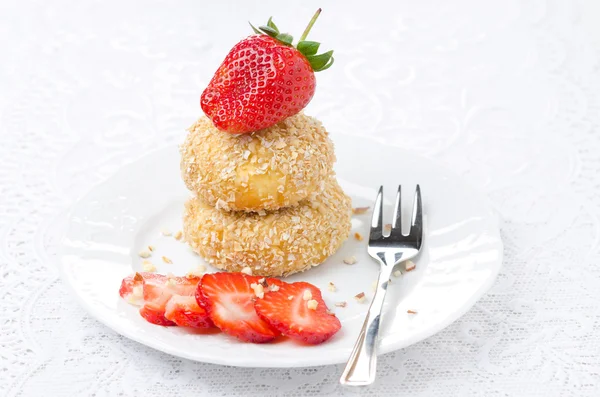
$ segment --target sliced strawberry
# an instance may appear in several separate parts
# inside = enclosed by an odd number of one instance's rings
[[[151,302],[165,304],[171,297],[173,295],[194,296],[197,286],[200,281],[200,277],[194,276],[187,277],[169,276],[157,274],[153,274],[153,277],[148,278],[144,278],[143,291],[143,295],[145,302]]]
[[[162,275],[156,275],[152,278],[144,278],[143,291],[144,304],[139,313],[149,322],[160,325],[177,325],[165,317],[165,312],[167,303],[174,295],[189,296],[193,297],[200,279],[199,277],[169,277]]]
[[[153,324],[165,326],[173,326],[177,325],[174,321],[168,320],[165,316],[165,308],[151,303],[146,303],[140,308],[139,312],[142,317],[147,321]]]
[[[120,296],[128,302],[135,305],[140,306],[144,303],[143,298],[143,283],[144,279],[150,279],[154,278],[165,277],[158,274],[147,272],[137,272],[131,275],[130,275],[123,279],[119,292]]]
[[[312,344],[322,343],[333,336],[342,327],[339,319],[329,311],[318,288],[308,283],[302,282],[280,285],[278,290],[266,293],[263,299],[256,300],[255,307],[258,316],[267,322],[274,328],[286,336]],[[310,309],[314,306],[316,300],[316,308]]]
[[[254,302],[256,298],[255,290],[250,285],[259,284],[263,277],[253,276],[248,276],[242,273],[215,273],[204,275],[198,287],[197,299],[200,305],[205,305],[214,324],[224,332],[244,341],[256,343],[264,343],[273,340],[279,333],[258,317],[254,308]],[[265,279],[263,283],[279,284],[284,285],[281,281],[274,279]],[[265,293],[270,288],[266,287]]]
[[[197,303],[195,296],[191,296],[173,295],[166,304],[164,317],[179,326],[183,326],[197,328],[208,328],[215,327],[207,311]]]

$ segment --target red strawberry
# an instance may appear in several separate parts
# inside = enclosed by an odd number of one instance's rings
[[[303,282],[281,285],[279,290],[266,293],[263,299],[255,301],[255,308],[258,316],[267,322],[284,335],[312,344],[322,343],[334,335],[341,328],[341,324],[337,317],[330,312],[322,298],[320,290],[311,284]],[[314,310],[308,307],[314,304],[313,299],[318,304]]]
[[[158,274],[146,272],[141,272],[130,275],[123,279],[119,292],[120,296],[127,301],[127,302],[138,306],[143,304],[143,283],[144,279],[148,279],[160,277],[165,277]]]
[[[169,326],[173,326],[177,325],[174,321],[168,320],[165,316],[165,308],[155,304],[151,303],[146,303],[139,311],[140,315],[147,321],[151,323],[156,325]]]
[[[165,317],[165,312],[167,303],[174,295],[189,296],[194,296],[196,288],[200,280],[200,277],[170,277],[162,275],[156,275],[152,278],[144,279],[143,288],[144,305],[140,310],[140,314],[149,322],[160,325],[177,325]]]
[[[257,35],[249,36],[241,41],[232,48],[202,94],[200,103],[203,111],[218,129],[235,134],[251,132],[269,127],[301,111],[310,101],[314,95],[316,84],[314,72],[327,69],[333,63],[332,50],[316,56],[320,43],[304,40],[321,12],[320,8],[307,27],[296,47],[292,45],[293,38],[289,34],[281,33],[271,19],[258,29],[252,27]]]
[[[224,332],[241,340],[256,343],[262,343],[271,341],[279,334],[264,321],[259,318],[254,309],[254,302],[257,298],[255,291],[250,285],[254,284],[258,285],[263,278],[256,276],[248,276],[242,273],[215,273],[203,275],[201,282],[198,286],[197,298],[200,304],[205,306],[214,324]],[[266,283],[277,285],[281,288],[284,283],[275,279],[265,279]],[[269,287],[264,288],[266,292]]]
[[[208,328],[215,327],[213,323],[204,307],[201,307],[197,302],[195,296],[191,296],[173,295],[166,304],[164,317],[169,320],[180,326],[184,326],[196,328]]]

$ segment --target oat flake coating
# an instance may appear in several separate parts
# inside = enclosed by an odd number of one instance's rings
[[[201,198],[207,203],[219,209],[252,211],[271,210],[297,205],[301,201],[313,197],[323,191],[325,182],[332,176],[335,159],[334,148],[326,130],[318,120],[300,113],[269,128],[248,134],[234,135],[220,131],[204,116],[188,129],[189,133],[181,148],[181,165],[182,177],[188,189]]]
[[[285,276],[306,270],[321,263],[338,249],[347,238],[350,232],[352,211],[350,198],[345,195],[335,179],[331,178],[325,185],[324,191],[313,200],[300,203],[300,205],[271,212],[257,213],[219,211],[196,197],[192,198],[186,203],[184,215],[184,236],[190,246],[212,265],[220,269],[237,273],[246,267],[250,267],[254,275],[271,276]]]

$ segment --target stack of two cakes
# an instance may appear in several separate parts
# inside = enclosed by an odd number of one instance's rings
[[[208,118],[202,117],[189,129],[189,133],[181,149],[181,165],[182,175],[187,187],[194,195],[186,204],[184,216],[184,232],[186,240],[194,250],[215,267],[228,271],[239,271],[266,276],[285,276],[308,269],[321,263],[338,249],[349,235],[351,224],[351,202],[337,183],[333,169],[335,154],[327,132],[318,120],[300,113],[271,127],[250,134],[234,135],[216,129]]]

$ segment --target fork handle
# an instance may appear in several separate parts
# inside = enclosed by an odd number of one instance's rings
[[[377,362],[377,348],[378,336],[382,313],[383,304],[387,290],[388,282],[391,276],[394,265],[392,264],[381,267],[377,282],[377,288],[371,304],[368,311],[357,341],[355,345],[341,377],[340,383],[344,385],[353,386],[368,385],[374,382],[375,378]]]

